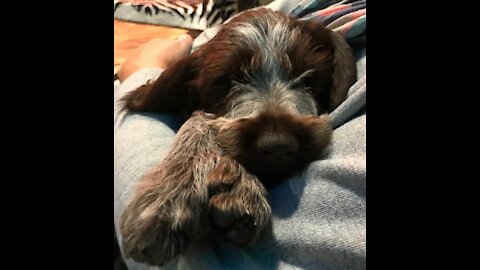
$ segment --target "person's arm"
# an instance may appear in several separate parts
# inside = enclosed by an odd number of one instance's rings
[[[187,34],[184,34],[175,39],[165,39],[159,38],[153,39],[134,50],[132,54],[127,59],[117,73],[120,83],[124,81],[130,76],[136,72],[144,68],[156,68],[165,69],[173,64],[185,56],[189,54],[192,46],[193,40],[191,36]]]
[[[164,70],[189,54],[191,50],[193,41],[192,37],[187,34],[184,34],[175,39],[160,39],[162,38],[153,39],[134,50],[134,51],[128,58],[117,73],[119,81],[114,82],[114,123],[115,131],[122,122],[127,112],[123,105],[119,102],[125,94],[136,89],[148,81],[157,79]]]
[[[145,116],[139,113],[132,113],[123,107],[120,101],[125,94],[136,89],[150,80],[154,80],[160,76],[162,71],[190,53],[192,42],[192,38],[186,34],[175,39],[155,39],[148,42],[134,51],[125,62],[117,74],[119,78],[114,84],[114,195],[115,230],[118,230],[118,222],[120,215],[123,211],[137,181],[147,168],[159,162],[155,158],[161,159],[175,136],[175,130],[178,124],[170,117],[166,115]],[[147,265],[136,262],[130,259],[125,259],[129,269],[143,270],[152,269]],[[122,247],[122,236],[117,234],[120,247]]]

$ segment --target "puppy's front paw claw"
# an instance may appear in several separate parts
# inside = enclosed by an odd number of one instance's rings
[[[271,209],[266,198],[266,190],[256,177],[247,172],[234,161],[226,159],[220,162],[216,169],[211,172],[208,178],[210,190],[209,210],[211,223],[225,238],[238,244],[250,244],[254,242],[271,217]]]
[[[256,224],[253,214],[247,213],[247,209],[242,209],[242,203],[236,202],[234,196],[229,194],[220,194],[210,200],[210,219],[212,224],[222,235],[226,239],[239,244],[245,244],[253,242],[260,232],[263,227],[262,224]]]

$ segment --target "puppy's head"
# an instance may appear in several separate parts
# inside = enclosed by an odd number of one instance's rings
[[[153,86],[151,92],[139,97],[137,104],[151,111],[173,112],[180,113],[187,117],[195,110],[203,110],[229,119],[228,128],[221,128],[218,140],[226,151],[259,176],[274,182],[300,170],[305,164],[320,157],[330,141],[331,131],[326,117],[317,116],[333,111],[346,97],[348,89],[356,78],[355,63],[351,49],[341,37],[317,23],[297,20],[267,9],[259,9],[242,13],[226,23],[214,38],[171,68],[167,69]]]

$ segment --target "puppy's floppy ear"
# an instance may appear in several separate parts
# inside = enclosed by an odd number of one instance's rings
[[[127,108],[133,111],[168,113],[183,115],[189,115],[194,109],[198,100],[198,92],[192,82],[197,78],[202,59],[197,51],[179,61],[170,67],[166,69],[156,81],[143,85],[126,95],[123,99]]]
[[[306,20],[298,21],[313,38],[316,43],[328,46],[320,46],[324,48],[326,47],[333,51],[332,72],[332,78],[330,90],[328,94],[328,107],[329,111],[332,111],[340,105],[347,97],[348,91],[350,87],[356,80],[356,62],[352,50],[343,37],[329,29],[319,22]],[[324,44],[328,40],[330,44]]]
[[[347,97],[348,91],[350,87],[356,80],[356,62],[352,50],[345,40],[342,36],[332,31],[330,31],[331,40],[334,48],[333,70],[332,79],[333,79],[329,97],[329,108],[331,112],[340,105]]]

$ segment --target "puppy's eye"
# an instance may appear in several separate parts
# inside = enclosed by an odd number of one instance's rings
[[[302,90],[308,89],[310,88],[312,84],[310,79],[308,78],[301,78],[303,79],[293,81],[291,84],[291,88],[295,90],[295,89]]]
[[[295,89],[299,89],[300,88],[302,89],[307,87],[305,82],[302,80],[295,82],[291,84],[291,87]]]
[[[233,186],[233,183],[217,182],[213,182],[215,183],[210,183],[208,186],[208,191],[209,197],[211,197],[217,194],[222,193],[229,192]]]

